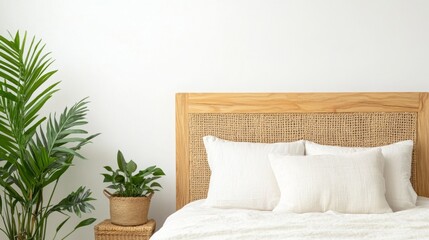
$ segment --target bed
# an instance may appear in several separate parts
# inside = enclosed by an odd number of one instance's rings
[[[400,93],[180,93],[176,95],[176,207],[178,211],[169,217],[162,228],[151,239],[342,239],[429,239],[429,168],[429,93]],[[334,211],[299,213],[284,213],[248,209],[230,208],[226,209],[209,207],[205,204],[209,187],[211,174],[202,137],[210,135],[230,141],[258,143],[290,142],[304,139],[321,144],[352,147],[373,147],[386,145],[405,140],[413,140],[410,183],[418,195],[416,206],[406,210],[380,214],[347,214]]]

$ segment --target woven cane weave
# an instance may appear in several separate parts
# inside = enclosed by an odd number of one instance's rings
[[[352,147],[371,147],[389,144],[404,140],[411,140],[416,141],[416,135],[417,113],[376,113],[281,113],[277,114],[251,113],[238,114],[234,113],[189,113],[189,118],[190,190],[190,201],[206,198],[210,177],[210,172],[202,137],[208,135],[212,135],[226,140],[237,141],[270,143],[277,142],[286,142],[304,139],[322,144]],[[415,186],[416,182],[416,173],[415,154],[413,154],[411,183]]]
[[[110,220],[105,220],[94,227],[95,235],[95,240],[147,240],[151,237],[154,232],[156,224],[154,220],[150,220],[146,223],[142,225],[136,226],[127,226],[127,227],[115,225],[110,222]]]

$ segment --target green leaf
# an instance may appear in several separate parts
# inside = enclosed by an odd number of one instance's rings
[[[159,183],[155,182],[153,182],[150,186],[151,188],[158,187],[162,188],[162,187]]]
[[[130,176],[132,173],[136,171],[137,167],[136,163],[135,162],[131,160],[131,161],[127,163],[126,168],[127,171]]]
[[[68,158],[64,163],[59,164],[53,163],[54,166],[52,168],[54,169],[50,171],[53,172],[50,176],[42,185],[42,187],[44,187],[57,180],[67,171],[70,166],[70,160],[72,158]]]
[[[59,138],[56,142],[56,144],[63,144],[75,142],[84,142],[85,140],[85,138]]]
[[[39,111],[44,105],[52,96],[54,93],[58,91],[58,89],[52,89],[60,82],[57,82],[50,86],[45,90],[37,96],[30,102],[29,102],[25,108],[25,117],[26,119],[30,119],[39,112]]]
[[[141,176],[137,175],[131,177],[131,183],[132,181],[134,185],[139,186],[144,182],[145,178]]]
[[[80,129],[68,129],[63,131],[60,133],[66,136],[70,134],[87,134],[88,132],[84,130]],[[98,135],[100,134],[95,134]]]
[[[124,172],[126,171],[126,162],[124,157],[121,151],[118,150],[117,157],[117,163],[120,170]]]
[[[113,181],[113,177],[111,175],[105,174],[101,174],[105,177],[104,178],[103,182],[112,182]]]
[[[97,220],[94,218],[90,218],[86,219],[82,221],[74,228],[75,230],[82,227],[87,226],[95,222]]]
[[[125,183],[125,177],[120,175],[118,175],[114,177],[114,181],[117,183],[123,183],[121,184]]]
[[[161,176],[165,175],[165,174],[162,169],[158,168],[157,168],[153,171],[153,175],[158,176],[160,176],[163,175]]]
[[[77,152],[72,149],[65,147],[56,147],[52,149],[53,151],[65,153],[84,159],[84,157],[82,156]]]
[[[136,175],[138,176],[143,177],[145,177],[152,174],[153,173],[149,172],[141,170],[142,171],[138,171],[140,172]]]
[[[113,172],[112,168],[109,166],[104,166],[104,170],[105,169],[108,171]]]
[[[56,233],[57,231],[58,233],[63,226],[70,218],[71,217],[67,217],[64,221],[60,223],[56,229]]]
[[[0,91],[0,97],[5,97],[7,99],[11,100],[15,102],[19,100],[12,94],[8,92]]]
[[[147,168],[144,170],[142,171],[149,172],[153,172],[155,170],[156,166],[154,165],[155,166],[151,166]]]

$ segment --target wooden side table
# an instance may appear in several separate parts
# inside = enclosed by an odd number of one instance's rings
[[[156,224],[153,219],[149,220],[146,224],[137,226],[120,226],[112,224],[109,219],[108,219],[98,224],[94,227],[95,235],[95,240],[147,240],[151,237],[155,230]]]

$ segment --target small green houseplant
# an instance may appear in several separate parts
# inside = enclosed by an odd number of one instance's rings
[[[132,160],[126,161],[121,151],[117,151],[117,163],[118,169],[114,170],[110,166],[106,166],[103,168],[109,172],[107,173],[103,173],[104,181],[112,184],[107,187],[116,191],[112,194],[106,190],[104,190],[105,195],[110,199],[110,208],[111,222],[114,224],[126,226],[140,225],[146,223],[151,198],[154,192],[160,190],[161,186],[156,180],[165,175],[162,169],[155,166],[152,166],[137,172],[137,164]]]
[[[94,218],[85,219],[79,223],[67,233],[62,234],[60,230],[74,214],[81,218],[82,213],[90,212],[94,207],[89,203],[93,200],[90,190],[80,187],[61,200],[56,202],[56,190],[62,176],[73,164],[76,158],[83,158],[78,151],[97,135],[90,135],[81,127],[86,124],[87,102],[83,99],[70,108],[66,108],[59,116],[53,115],[46,117],[39,116],[40,110],[57,90],[59,82],[49,83],[49,79],[57,70],[49,70],[52,61],[48,53],[44,53],[44,45],[33,37],[31,41],[27,42],[26,33],[22,39],[18,31],[14,36],[7,38],[0,35],[0,187],[1,191],[0,198],[1,232],[10,240],[35,240],[56,239],[57,235],[62,235],[61,239],[65,239],[78,228],[89,225],[94,222]],[[64,220],[58,223],[49,220],[55,213],[64,216]],[[47,226],[57,224],[52,235],[47,233]]]

